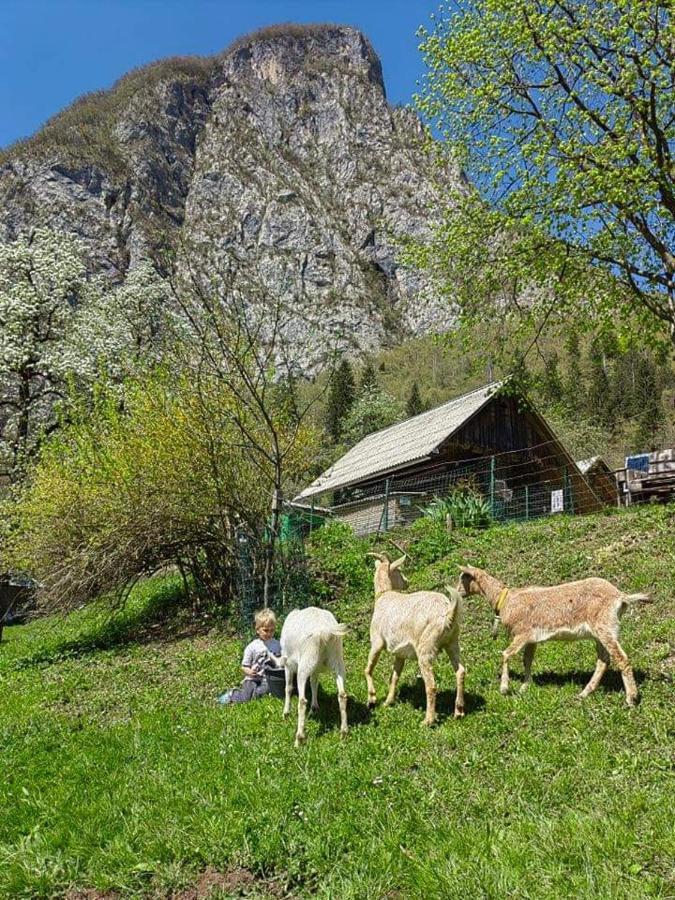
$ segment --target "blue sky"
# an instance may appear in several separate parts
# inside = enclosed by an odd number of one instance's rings
[[[115,80],[134,67],[168,56],[217,53],[239,36],[263,26],[283,22],[332,22],[355,25],[367,34],[381,58],[390,102],[409,102],[423,68],[415,32],[420,23],[429,24],[429,15],[438,9],[438,0],[277,0],[131,0],[0,0],[0,147],[33,133],[42,123],[81,94],[110,86]]]

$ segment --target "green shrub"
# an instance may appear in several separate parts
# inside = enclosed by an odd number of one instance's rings
[[[452,535],[448,530],[445,523],[445,517],[439,519],[432,516],[423,516],[411,524],[409,531],[414,539],[408,549],[416,565],[427,565],[451,553],[455,546],[456,542]]]
[[[309,546],[309,552],[316,569],[321,572],[322,579],[316,583],[318,590],[323,585],[322,592],[327,595],[331,594],[336,586],[345,592],[363,594],[372,593],[372,566],[366,555],[368,546],[364,540],[355,536],[351,528],[343,522],[334,521],[328,523],[313,534]]]
[[[491,519],[491,512],[489,503],[479,494],[472,489],[458,488],[445,498],[436,497],[430,504],[423,509],[424,516],[435,522],[440,522],[445,524],[449,515],[454,527],[463,528],[477,528],[489,526]]]
[[[238,536],[244,532],[250,543],[254,574],[260,571],[274,471],[251,441],[264,442],[260,423],[251,419],[239,399],[217,382],[204,379],[198,388],[190,377],[180,378],[162,372],[126,384],[123,406],[117,393],[102,388],[92,406],[82,399],[70,411],[72,421],[46,444],[32,475],[6,513],[12,524],[2,552],[12,566],[31,572],[41,584],[41,600],[47,609],[68,609],[104,594],[120,597],[136,579],[169,565],[178,565],[198,591],[227,609],[234,592],[240,559]],[[287,478],[299,481],[314,448],[312,431],[276,422],[280,441],[291,427],[294,441],[284,459]],[[240,423],[246,423],[246,442]]]

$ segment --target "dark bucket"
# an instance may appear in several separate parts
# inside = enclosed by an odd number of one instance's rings
[[[275,697],[281,699],[285,699],[285,670],[282,668],[267,668],[265,674],[270,689],[270,693]]]

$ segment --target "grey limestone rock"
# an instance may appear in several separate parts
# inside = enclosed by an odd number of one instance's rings
[[[284,299],[295,312],[297,335],[330,334],[341,347],[367,350],[423,332],[448,328],[450,317],[419,273],[402,270],[397,259],[397,238],[410,234],[425,238],[438,205],[438,178],[459,182],[456,173],[434,171],[423,147],[424,133],[414,112],[388,105],[380,62],[368,41],[357,29],[341,26],[279,26],[246,37],[215,58],[166,60],[130,74],[106,92],[84,97],[46,124],[35,136],[0,153],[0,240],[9,240],[40,223],[81,236],[89,251],[91,266],[118,280],[137,259],[172,248],[179,266],[189,252],[191,265],[207,273],[232,268],[233,260],[243,263],[238,277],[243,290],[252,270],[265,290]]]

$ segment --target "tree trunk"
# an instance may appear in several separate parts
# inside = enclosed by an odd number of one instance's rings
[[[277,484],[274,489],[272,503],[272,513],[269,532],[265,554],[264,581],[263,582],[263,594],[264,606],[268,607],[271,597],[271,583],[274,567],[275,549],[278,532],[280,514],[282,506],[282,495],[280,486]]]

